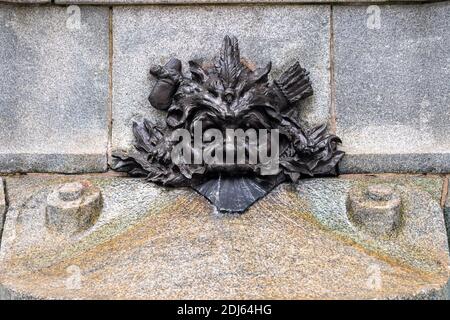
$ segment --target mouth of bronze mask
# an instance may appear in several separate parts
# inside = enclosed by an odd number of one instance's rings
[[[341,141],[337,136],[327,133],[326,124],[310,129],[303,128],[298,121],[301,101],[313,94],[309,73],[296,62],[275,80],[270,80],[271,62],[261,68],[253,68],[241,58],[237,38],[225,36],[219,56],[213,61],[189,61],[189,75],[183,74],[181,61],[175,58],[170,59],[164,66],[151,66],[150,74],[157,79],[148,99],[153,108],[167,111],[166,124],[155,124],[146,119],[133,123],[133,131],[135,138],[134,150],[130,152],[113,154],[113,170],[128,172],[132,176],[145,177],[148,181],[171,187],[192,187],[212,202],[220,212],[233,212],[242,213],[256,201],[267,194],[277,185],[285,181],[295,182],[300,178],[317,176],[336,175],[338,163],[345,153],[336,148]],[[195,131],[200,125],[201,130],[214,129],[224,134],[228,129],[278,130],[278,170],[269,175],[262,174],[261,163],[219,164],[177,162],[172,159],[172,152],[178,142],[173,139],[173,133],[178,129],[184,129],[194,141]],[[194,153],[208,148],[208,143],[203,142],[198,151],[192,148]],[[249,157],[249,146],[245,145],[245,160]]]

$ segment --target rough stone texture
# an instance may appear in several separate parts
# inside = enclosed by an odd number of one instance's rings
[[[442,213],[439,203],[442,178],[394,177],[330,179],[306,180],[297,185],[281,185],[242,215],[224,215],[214,212],[213,207],[201,196],[189,189],[163,189],[137,179],[92,176],[76,177],[29,177],[6,178],[10,203],[0,255],[0,296],[4,298],[122,298],[241,299],[284,298],[361,299],[443,298],[448,277],[448,250]],[[45,199],[56,185],[79,179],[88,180],[103,192],[104,208],[95,226],[77,237],[66,237],[51,232],[45,228]],[[391,185],[401,196],[403,204],[403,223],[394,237],[374,237],[354,227],[347,217],[345,203],[348,189],[381,183]]]
[[[350,220],[356,227],[360,227],[367,232],[372,232],[375,236],[384,235],[391,235],[397,231],[401,223],[401,199],[399,194],[391,186],[383,185],[371,185],[366,189],[357,188],[349,192],[347,203],[347,209]]]
[[[312,179],[301,184],[297,188],[302,198],[312,206],[311,210],[319,212],[315,216],[325,227],[349,238],[367,249],[372,248],[377,250],[381,254],[386,254],[395,259],[403,260],[409,265],[428,269],[433,263],[433,259],[440,260],[439,256],[447,249],[445,230],[442,229],[443,223],[442,210],[440,206],[440,201],[443,178],[397,177],[376,177],[375,178],[353,177],[341,179]],[[400,226],[396,231],[396,235],[384,237],[375,237],[362,230],[348,219],[348,213],[346,209],[348,190],[367,190],[369,185],[382,184],[390,186],[401,198],[401,221]],[[408,252],[413,244],[420,239],[420,247]]]
[[[36,4],[49,3],[52,1],[50,0],[0,0],[0,3],[8,3],[25,4]],[[89,2],[89,1],[90,0],[86,1]]]
[[[368,15],[365,6],[334,6],[335,85],[337,122],[337,133],[343,140],[346,154],[341,165],[341,172],[450,172],[450,131],[448,127],[450,96],[450,66],[450,35],[448,21],[450,21],[450,2],[432,4],[400,6],[402,5],[380,6],[381,20],[380,29],[369,29],[367,25]]]
[[[93,3],[100,4],[237,4],[260,3],[321,3],[349,3],[354,2],[363,3],[378,2],[376,3],[394,1],[392,0],[56,0],[55,3],[60,4],[89,4]],[[421,0],[398,0],[401,1],[423,1]]]
[[[46,215],[46,227],[57,232],[64,233],[68,235],[72,235],[86,230],[93,226],[97,220],[102,208],[102,198],[100,190],[92,186],[89,181],[80,181],[82,182],[69,183],[59,186],[47,196]]]
[[[3,229],[4,219],[6,212],[6,201],[4,189],[4,183],[2,178],[0,176],[0,242],[1,244],[2,231]]]
[[[446,200],[444,204],[444,214],[446,225],[447,231],[447,235],[449,239],[449,247],[450,245],[450,193],[448,190],[448,183],[450,183],[450,178],[447,178],[447,188],[446,193],[447,191]],[[449,293],[450,295],[450,292]]]
[[[112,151],[128,151],[132,145],[133,139],[131,127],[132,121],[142,116],[148,117],[152,120],[163,120],[163,113],[153,109],[147,99],[155,80],[148,78],[151,64],[164,64],[172,57],[178,57],[184,64],[184,71],[188,70],[186,65],[187,61],[197,58],[213,58],[220,48],[223,38],[226,34],[237,36],[240,42],[241,56],[261,66],[265,66],[268,61],[273,61],[273,76],[276,77],[297,59],[310,73],[315,94],[304,102],[302,118],[310,125],[327,122],[330,102],[329,77],[330,6],[255,6],[166,6],[144,7],[113,7],[114,52],[113,69],[113,112]],[[158,21],[153,24],[148,21]]]
[[[64,7],[41,7],[0,5],[0,73],[2,77],[0,84],[0,172],[26,172],[30,171],[47,172],[93,172],[106,170],[107,163],[108,109],[108,24],[109,15],[108,8],[92,7],[81,7],[81,29],[68,28],[74,26],[69,19],[73,18],[73,13],[68,13]]]

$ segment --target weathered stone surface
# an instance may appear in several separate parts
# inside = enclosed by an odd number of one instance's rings
[[[450,245],[450,193],[448,190],[448,183],[450,183],[450,178],[447,177],[447,188],[446,193],[447,191],[446,200],[444,204],[444,214],[446,225],[447,231],[447,235],[449,239],[449,247]],[[450,291],[449,294],[450,296]]]
[[[216,55],[225,35],[236,35],[240,42],[241,57],[247,58],[251,62],[263,66],[269,61],[273,62],[273,77],[276,77],[297,59],[310,72],[315,95],[306,100],[302,108],[302,117],[308,124],[313,125],[327,121],[330,102],[329,77],[330,6],[255,6],[180,6],[134,7],[114,7],[113,12],[114,55],[113,66],[113,110],[112,151],[128,151],[134,142],[131,127],[133,119],[145,116],[154,121],[163,119],[163,113],[151,107],[148,99],[154,80],[148,76],[151,64],[164,64],[172,57],[178,57],[183,63],[196,58],[212,58]],[[185,63],[184,72],[188,70]],[[148,21],[158,21],[153,24]]]
[[[0,3],[10,3],[27,4],[36,4],[45,3],[49,3],[52,1],[50,0],[1,0]]]
[[[386,235],[391,235],[397,231],[401,223],[401,197],[390,185],[378,185],[369,185],[367,189],[355,188],[355,190],[350,190],[347,201],[347,211],[350,219],[357,227],[361,227],[364,231],[373,233],[375,236]]]
[[[83,181],[79,182],[67,183],[59,186],[47,196],[46,215],[46,226],[50,229],[70,236],[86,230],[93,226],[98,218],[102,208],[102,197],[99,189],[92,186],[89,181]]]
[[[348,3],[355,2],[362,3],[367,2],[365,3],[378,2],[376,3],[394,1],[392,0],[56,0],[55,3],[64,4],[94,4],[92,3],[101,4],[169,4],[167,3],[174,4],[237,4],[260,3],[310,3]],[[412,1],[410,0],[398,0],[401,1]],[[411,0],[414,1],[422,1],[420,0]]]
[[[109,15],[108,8],[92,7],[82,7],[80,13],[80,29],[77,28],[76,13],[61,7],[37,7],[0,5],[0,73],[2,77],[0,84],[0,172],[27,172],[31,171],[48,172],[93,172],[106,170],[107,162],[108,110],[108,59]]]
[[[298,186],[301,197],[312,206],[311,210],[318,213],[315,217],[327,228],[348,237],[365,248],[377,248],[380,254],[384,253],[395,259],[403,260],[412,266],[428,269],[433,258],[437,259],[447,248],[445,232],[442,228],[443,224],[442,211],[439,205],[443,180],[439,178],[399,177],[386,177],[366,178],[357,176],[341,179],[314,179],[306,181]],[[372,185],[380,185],[390,186],[396,194],[401,196],[401,222],[394,234],[386,236],[376,236],[358,228],[348,217],[349,212],[345,209],[348,191],[360,190],[365,191]],[[420,238],[421,246],[412,252],[407,252],[413,242]],[[430,230],[431,234],[426,233]]]
[[[6,201],[4,189],[4,183],[2,178],[0,176],[0,242],[1,244],[1,239],[4,221],[4,219],[6,212]]]
[[[450,117],[449,99],[450,83],[450,50],[450,35],[448,24],[450,17],[450,2],[432,4],[400,6],[402,5],[380,6],[380,29],[371,29],[367,26],[374,26],[373,14],[366,13],[366,6],[335,6],[334,11],[335,83],[337,123],[337,133],[343,140],[346,154],[341,165],[341,172],[450,172],[450,133],[448,121]]]
[[[0,295],[4,298],[185,298],[190,299],[335,298],[398,298],[443,298],[448,275],[448,250],[442,213],[439,203],[442,178],[389,177],[303,180],[299,185],[282,185],[241,215],[224,215],[215,213],[213,207],[201,196],[189,189],[164,189],[137,179],[92,176],[76,177],[28,177],[6,178],[10,203],[0,255]],[[104,206],[96,225],[77,237],[66,238],[45,229],[45,199],[55,186],[78,179],[88,180],[104,194]],[[348,218],[345,208],[348,189],[365,188],[373,184],[388,184],[399,193],[403,202],[403,222],[396,235],[385,237],[374,236],[354,227]]]

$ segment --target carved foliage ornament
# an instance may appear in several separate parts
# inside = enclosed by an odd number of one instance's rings
[[[150,72],[157,80],[148,99],[154,108],[167,111],[166,125],[155,124],[148,120],[133,123],[133,130],[135,138],[135,151],[125,154],[115,154],[113,164],[115,170],[128,172],[131,176],[143,176],[149,181],[168,186],[191,186],[210,200],[222,211],[243,211],[259,198],[263,196],[279,183],[286,180],[295,181],[302,177],[336,174],[337,165],[344,153],[337,150],[337,144],[341,142],[338,136],[326,133],[326,124],[307,130],[298,123],[298,102],[313,94],[309,73],[296,62],[275,80],[270,81],[271,62],[262,68],[253,68],[241,59],[237,38],[225,36],[219,57],[213,62],[189,61],[190,76],[183,75],[181,62],[173,57],[165,66],[153,66]],[[261,175],[261,164],[243,164],[223,165],[200,163],[181,163],[172,161],[171,152],[178,141],[173,140],[171,133],[180,128],[187,130],[193,140],[195,127],[200,124],[203,130],[214,128],[223,132],[227,129],[279,129],[279,170],[271,175]],[[203,142],[202,148],[207,148],[208,144]]]

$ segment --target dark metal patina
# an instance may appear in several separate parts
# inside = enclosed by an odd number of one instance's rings
[[[271,62],[263,68],[253,68],[241,60],[237,39],[226,36],[220,54],[215,62],[189,61],[190,77],[183,75],[181,62],[173,57],[165,66],[153,66],[150,72],[157,80],[149,98],[151,105],[157,109],[167,111],[166,125],[156,125],[146,119],[140,123],[134,122],[133,127],[136,151],[129,154],[115,154],[113,165],[115,170],[128,172],[131,176],[144,176],[149,181],[168,186],[191,186],[210,200],[222,212],[242,212],[277,185],[285,180],[296,181],[302,177],[307,177],[337,174],[337,164],[345,153],[337,150],[337,144],[341,142],[338,136],[326,133],[326,124],[307,130],[298,123],[298,102],[313,94],[309,73],[296,62],[276,80],[270,81],[268,76],[271,69]],[[193,128],[197,121],[202,121],[203,129],[214,128],[223,131],[227,128],[256,129],[279,129],[279,158],[280,168],[279,173],[271,176],[261,175],[260,165],[240,164],[221,166],[202,164],[175,164],[171,159],[171,150],[177,142],[171,140],[171,133],[178,128],[188,129],[193,137]]]

